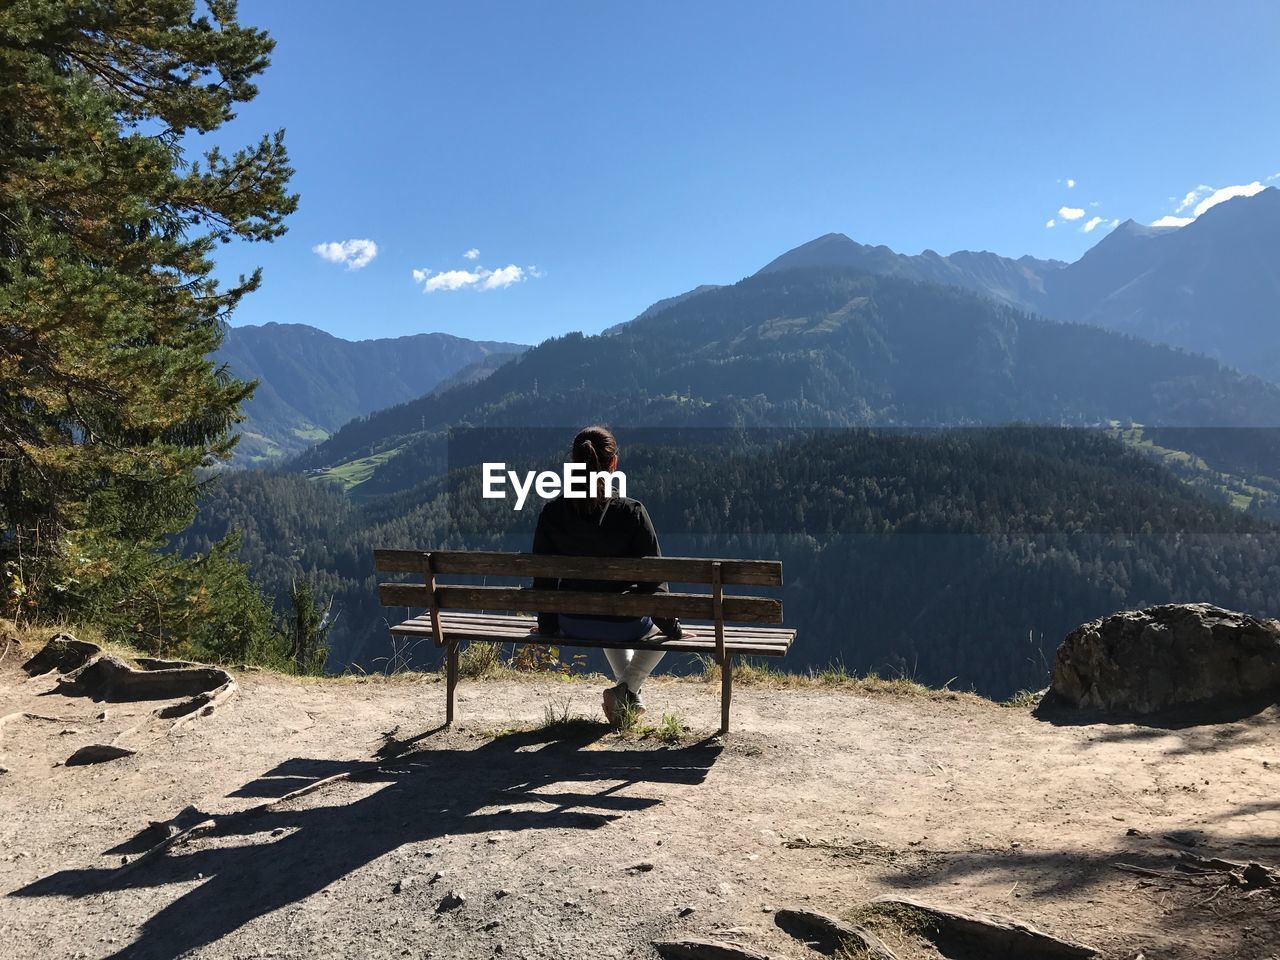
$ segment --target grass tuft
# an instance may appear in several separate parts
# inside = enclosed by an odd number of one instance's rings
[[[683,740],[688,729],[679,715],[672,713],[664,713],[661,720],[656,729],[656,735],[658,739],[667,744],[674,745],[679,744]]]
[[[582,715],[573,712],[571,699],[567,697],[560,700],[551,702],[544,706],[544,713],[543,720],[538,729],[559,734],[586,729],[594,729],[600,726],[599,722]]]
[[[642,736],[644,732],[640,725],[641,709],[637,704],[625,703],[620,706],[616,714],[615,729],[621,737],[629,737]]]
[[[1007,700],[1002,702],[1002,705],[1011,708],[1021,708],[1028,709],[1034,707],[1039,704],[1043,691],[1020,690]]]
[[[498,673],[503,665],[501,657],[501,647],[497,644],[487,643],[470,643],[460,650],[458,660],[458,670],[460,678],[472,680],[484,678]]]

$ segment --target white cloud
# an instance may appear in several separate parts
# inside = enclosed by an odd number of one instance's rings
[[[1249,184],[1230,186],[1215,190],[1197,204],[1193,212],[1194,216],[1198,217],[1212,207],[1235,197],[1250,197],[1267,188],[1260,182],[1256,180]]]
[[[525,274],[522,268],[513,264],[488,273],[483,282],[482,289],[488,290],[504,288],[525,279]]]
[[[1059,209],[1058,214],[1065,220],[1072,221],[1077,220],[1083,217],[1085,213],[1084,209],[1080,208],[1075,208],[1064,206]]]
[[[1087,233],[1091,232],[1105,220],[1101,217],[1095,216],[1081,226],[1081,231]]]
[[[1201,197],[1212,192],[1213,188],[1207,185],[1202,184],[1187,193],[1179,203],[1175,211],[1176,213],[1180,213],[1196,204]]]
[[[378,250],[376,243],[367,239],[350,239],[345,241],[321,243],[313,246],[312,251],[328,262],[345,264],[348,270],[357,270],[366,266],[377,256]]]
[[[1180,201],[1171,198],[1177,205],[1173,214],[1167,214],[1152,222],[1151,226],[1162,227],[1182,227],[1192,222],[1214,206],[1233,198],[1253,196],[1267,188],[1262,181],[1256,180],[1250,183],[1217,188],[1202,183],[1186,193]],[[1264,179],[1269,181],[1280,177],[1280,173]]]
[[[1056,221],[1054,218],[1050,218],[1045,224],[1045,228],[1050,229],[1054,228],[1056,225]]]
[[[480,254],[479,250],[475,248],[470,248],[463,255],[465,259],[474,260],[478,258]]]
[[[496,270],[480,267],[473,270],[450,270],[437,272],[427,269],[413,269],[412,274],[414,282],[422,286],[425,293],[432,293],[440,291],[452,291],[470,288],[484,291],[502,289],[531,277],[542,276],[531,267],[529,273],[518,265],[511,264]]]
[[[1066,186],[1070,189],[1074,188],[1076,184],[1075,180],[1069,177],[1066,181]]]
[[[1268,182],[1273,180],[1280,179],[1280,172],[1271,175],[1265,178]]]
[[[480,282],[483,278],[479,272],[463,270],[450,270],[435,273],[427,278],[424,285],[424,292],[430,293],[442,290],[451,291],[474,285]]]
[[[1099,207],[1101,205],[1099,201],[1091,201],[1089,204],[1090,207],[1093,208]]]

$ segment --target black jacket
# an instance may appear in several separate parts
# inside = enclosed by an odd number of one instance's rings
[[[535,530],[532,553],[569,556],[626,557],[662,556],[653,524],[643,504],[635,499],[616,497],[599,504],[570,501],[561,497],[548,501],[543,507]],[[534,578],[533,589],[561,589],[606,592],[660,593],[668,591],[665,583]],[[538,616],[539,631],[550,634],[559,633],[558,614],[541,612]],[[680,632],[678,620],[655,618],[655,622],[664,633],[678,637]],[[607,620],[633,619],[627,617],[598,617]]]

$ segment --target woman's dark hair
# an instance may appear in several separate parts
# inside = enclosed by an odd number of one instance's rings
[[[594,425],[582,429],[574,438],[571,450],[571,461],[585,464],[588,473],[608,470],[611,462],[618,452],[618,444],[613,434],[606,426]],[[592,496],[581,502],[587,510],[603,502],[602,489],[598,487]]]

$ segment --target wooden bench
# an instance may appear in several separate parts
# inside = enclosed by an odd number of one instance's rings
[[[375,550],[376,571],[421,574],[425,583],[379,583],[379,595],[382,606],[417,608],[427,611],[390,628],[393,635],[431,638],[446,653],[447,725],[454,721],[460,643],[530,643],[587,648],[635,648],[712,655],[721,668],[721,733],[728,732],[733,656],[785,656],[796,636],[795,629],[761,625],[782,623],[782,602],[775,598],[723,594],[724,585],[782,586],[782,569],[779,561],[658,557],[634,558],[573,557],[492,552]],[[696,636],[640,642],[593,641],[530,632],[537,620],[512,614],[540,612],[585,615],[676,617]],[[437,575],[463,575],[476,577],[574,579],[644,583],[709,584],[709,592],[660,594],[548,590],[503,586],[437,584]]]

